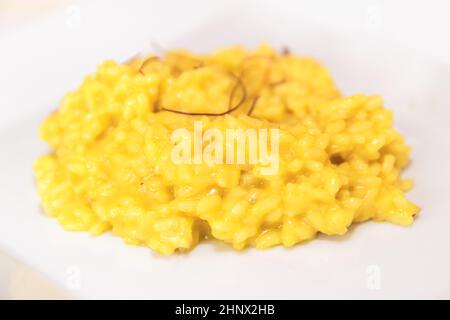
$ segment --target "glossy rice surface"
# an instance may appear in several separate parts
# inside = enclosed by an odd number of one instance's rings
[[[392,112],[383,106],[381,97],[358,94],[342,97],[328,71],[314,59],[278,52],[265,44],[251,52],[238,47],[226,48],[203,56],[180,50],[167,52],[163,57],[144,57],[122,64],[107,60],[92,74],[86,77],[79,88],[65,95],[58,109],[45,120],[39,133],[53,150],[36,161],[34,168],[38,191],[45,212],[69,231],[87,231],[96,236],[110,230],[130,244],[145,245],[164,255],[191,249],[204,239],[214,238],[240,250],[249,246],[263,249],[278,245],[289,247],[313,238],[319,233],[330,235],[344,235],[352,223],[368,220],[387,221],[405,226],[411,224],[419,209],[403,195],[413,185],[410,180],[401,178],[402,169],[408,164],[410,151],[401,134],[394,129]],[[262,164],[175,164],[171,159],[172,143],[171,134],[178,127],[193,131],[194,121],[201,121],[203,129],[251,129],[276,128],[280,130],[279,155],[279,171],[273,175],[261,174]],[[195,113],[222,113],[241,100],[242,104],[233,112],[219,116],[178,114],[164,109]],[[245,87],[245,98],[242,86],[236,87],[238,78]]]

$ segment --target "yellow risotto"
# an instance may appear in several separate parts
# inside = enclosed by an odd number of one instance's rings
[[[288,52],[278,53],[266,44],[253,51],[247,51],[239,47],[226,48],[207,55],[198,55],[182,50],[166,52],[163,57],[153,56],[135,59],[123,64],[106,60],[94,74],[87,76],[79,88],[65,96],[59,109],[47,118],[40,129],[40,135],[52,148],[52,153],[37,159],[34,169],[38,190],[45,212],[69,231],[87,231],[96,236],[110,230],[129,244],[145,245],[164,255],[192,249],[199,241],[210,238],[226,242],[239,251],[249,246],[259,249],[280,245],[288,247],[313,238],[319,233],[330,235],[344,235],[352,223],[368,220],[388,221],[405,226],[411,224],[419,208],[405,198],[404,194],[412,185],[412,181],[400,178],[401,170],[408,164],[410,150],[403,138],[393,127],[393,117],[379,96],[354,95],[344,98],[335,86],[329,72],[314,59],[292,55]],[[182,127],[192,132],[195,122],[200,122],[204,129],[213,128],[222,132],[230,128],[245,129],[279,128],[279,167],[276,174],[266,175],[261,173],[262,164],[236,164],[174,163],[171,159],[173,131]]]

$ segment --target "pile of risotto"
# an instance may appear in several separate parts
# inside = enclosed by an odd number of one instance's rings
[[[59,109],[47,118],[40,129],[40,135],[51,147],[53,152],[36,160],[34,171],[44,211],[69,231],[87,231],[95,236],[110,230],[129,244],[147,246],[164,255],[190,250],[202,239],[218,239],[241,251],[248,246],[263,249],[278,245],[289,247],[313,238],[319,233],[330,235],[344,235],[352,223],[368,220],[387,221],[405,226],[411,224],[419,209],[403,195],[412,185],[412,181],[400,178],[401,170],[408,164],[410,150],[403,138],[393,127],[393,117],[379,96],[355,95],[343,98],[326,69],[313,59],[276,51],[265,44],[253,51],[247,51],[239,47],[222,49],[208,55],[198,55],[182,50],[166,52],[162,57],[153,56],[138,58],[122,64],[106,60],[93,75],[86,76],[81,87],[65,96]],[[171,161],[171,133],[178,128],[193,130],[193,121],[201,121],[203,127],[224,130],[228,128],[279,128],[279,171],[272,175],[261,175],[260,164],[176,164]]]

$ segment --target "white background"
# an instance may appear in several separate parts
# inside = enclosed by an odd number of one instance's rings
[[[240,289],[242,297],[297,298],[313,297],[410,298],[450,297],[449,257],[448,252],[449,238],[444,236],[449,207],[445,191],[446,165],[448,141],[448,92],[450,45],[447,39],[450,28],[450,9],[447,1],[140,1],[2,1],[0,7],[0,133],[4,150],[1,195],[0,245],[10,258],[0,256],[0,297],[31,297],[35,294],[61,297],[61,292],[44,284],[18,260],[30,265],[50,278],[70,296],[94,298],[105,297],[167,298],[184,297],[193,289],[196,297],[236,297],[233,292]],[[192,255],[162,260],[146,253],[145,248],[131,248],[108,236],[94,240],[84,235],[63,234],[55,223],[39,216],[32,184],[27,182],[33,157],[45,149],[35,141],[28,142],[41,118],[57,107],[63,93],[73,88],[104,59],[113,58],[122,61],[138,52],[152,50],[151,42],[170,47],[176,46],[204,50],[227,44],[241,43],[251,46],[265,40],[279,46],[288,44],[298,53],[315,56],[329,66],[338,83],[346,93],[358,92],[381,93],[395,110],[399,125],[415,148],[415,163],[410,171],[419,184],[411,196],[425,208],[416,226],[405,230],[394,226],[376,224],[359,227],[345,240],[325,240],[288,252],[277,249],[261,253],[218,252],[211,244],[195,250]],[[159,294],[148,289],[133,290],[130,282],[149,284],[152,280],[135,264],[148,262],[154,275],[164,268],[174,273],[171,279],[188,285],[201,284],[201,278],[190,281],[180,268],[210,274],[209,280],[227,273],[219,262],[228,261],[232,272],[242,277],[250,275],[238,269],[242,262],[254,266],[264,262],[268,268],[255,273],[262,278],[249,281],[259,293],[252,296],[252,290],[239,288],[239,284],[216,283],[218,290],[208,295],[195,288],[171,286],[179,291],[171,296],[169,288]],[[279,272],[295,275],[298,260],[307,264],[299,269],[306,288],[280,287],[285,280]],[[381,291],[367,289],[367,279],[379,266],[389,281]],[[117,262],[112,270],[100,268],[108,264],[92,263],[98,253],[106,253],[101,259]],[[86,279],[80,289],[70,281],[79,271]],[[312,288],[315,280],[322,289],[329,280],[330,287],[325,292]],[[338,269],[346,267],[358,273],[353,278]],[[52,241],[61,241],[61,246],[42,247]],[[337,278],[348,276],[349,289]],[[358,265],[359,255],[371,263]],[[115,277],[116,286],[110,287],[110,277]],[[222,270],[214,275],[208,266]],[[65,248],[76,251],[73,255],[63,252]],[[328,263],[337,263],[336,270],[330,269]],[[321,265],[326,276],[316,270]],[[30,204],[17,204],[22,198]],[[293,265],[279,268],[277,263]],[[339,264],[346,258],[350,265]],[[383,245],[392,247],[383,253]],[[311,273],[309,282],[304,272]],[[131,280],[129,272],[137,273]],[[375,251],[373,258],[366,252]],[[429,169],[441,168],[440,173]],[[119,257],[130,260],[118,262]]]

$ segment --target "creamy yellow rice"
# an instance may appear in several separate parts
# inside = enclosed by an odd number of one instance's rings
[[[47,118],[40,129],[40,135],[53,149],[52,153],[37,159],[34,168],[37,186],[45,212],[69,231],[87,231],[94,235],[110,230],[130,244],[146,245],[162,255],[192,249],[201,239],[212,238],[226,242],[239,251],[249,246],[261,249],[282,245],[288,247],[313,238],[319,233],[330,235],[344,235],[352,223],[368,220],[388,221],[405,226],[411,224],[419,209],[403,196],[413,183],[400,177],[402,169],[408,164],[410,149],[393,126],[393,113],[385,108],[381,97],[359,94],[347,97],[341,96],[328,71],[315,60],[286,53],[278,53],[266,44],[250,52],[238,47],[226,48],[207,55],[196,55],[183,50],[167,52],[162,58],[153,57],[139,58],[124,64],[108,61],[99,66],[95,73],[86,77],[79,88],[65,96],[59,109]],[[174,164],[171,160],[171,133],[178,128],[192,130],[194,121],[201,121],[204,128],[216,128],[223,131],[228,128],[280,128],[279,171],[274,175],[262,175],[260,164]],[[219,116],[180,114],[165,109],[194,113],[222,113],[243,98],[243,90],[234,90],[238,77],[246,91],[245,101],[235,111]]]

